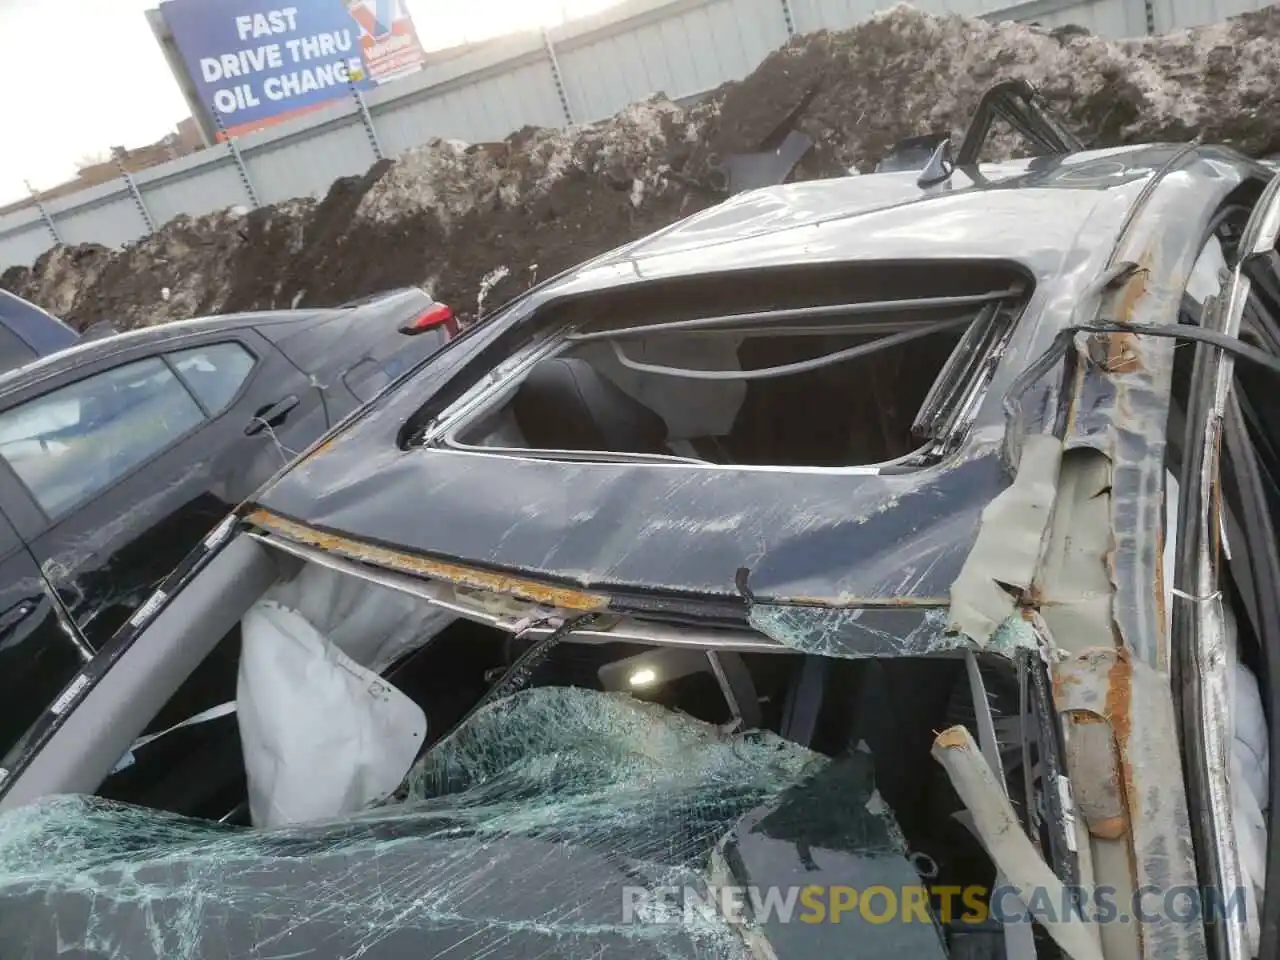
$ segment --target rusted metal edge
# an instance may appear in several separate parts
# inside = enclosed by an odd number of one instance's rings
[[[288,539],[351,559],[423,577],[446,581],[458,585],[512,596],[555,608],[585,612],[605,611],[612,600],[608,595],[551,586],[526,579],[401,552],[316,530],[261,508],[250,510],[246,517],[249,523]]]
[[[1154,884],[1162,891],[1198,888],[1178,743],[1167,734],[1177,726],[1166,677],[1123,647],[1096,647],[1077,654],[1054,665],[1054,701],[1059,712],[1080,722],[1101,724],[1113,735],[1101,743],[1108,749],[1114,748],[1113,777],[1087,784],[1081,774],[1081,744],[1071,758],[1081,809],[1093,835],[1104,840],[1127,839],[1136,886]],[[1207,955],[1203,926],[1178,922],[1174,917],[1161,917],[1137,927],[1144,957],[1196,958]],[[1107,767],[1107,757],[1094,757],[1094,769]]]

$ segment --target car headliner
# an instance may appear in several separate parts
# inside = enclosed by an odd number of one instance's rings
[[[919,189],[911,172],[795,184],[747,193],[564,275],[515,303],[301,458],[255,498],[265,511],[321,531],[422,556],[526,575],[531,579],[630,595],[653,593],[736,600],[748,593],[759,603],[942,606],[975,540],[984,508],[1009,482],[999,454],[1006,429],[1002,398],[1015,377],[1046,350],[1106,268],[1125,230],[1169,250],[1169,269],[1188,270],[1213,212],[1248,176],[1268,177],[1266,169],[1228,150],[1208,147],[1151,146],[995,165],[956,174],[942,187]],[[962,448],[941,463],[897,475],[831,470],[806,472],[708,465],[553,461],[399,446],[401,427],[484,346],[564,298],[661,279],[801,264],[900,261],[993,260],[1021,264],[1037,285]],[[1175,322],[1176,301],[1156,321]]]

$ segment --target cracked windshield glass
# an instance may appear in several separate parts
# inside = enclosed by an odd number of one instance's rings
[[[1280,769],[1270,758],[1280,713],[1280,175],[1280,5],[1125,0],[864,4],[832,0],[164,0],[0,0],[0,43],[11,78],[0,161],[0,960],[897,960],[1268,960],[1280,956]]]

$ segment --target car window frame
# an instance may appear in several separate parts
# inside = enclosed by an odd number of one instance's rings
[[[0,372],[18,369],[40,358],[41,353],[26,340],[11,326],[6,318],[0,317]],[[8,352],[21,353],[23,358],[21,363],[9,364]]]
[[[191,395],[204,414],[207,423],[213,423],[231,410],[244,396],[264,361],[264,352],[253,348],[241,338],[233,337],[225,337],[166,351],[159,355]],[[200,397],[182,375],[171,358],[173,355],[225,345],[233,344],[244,350],[252,359],[251,365],[235,391],[219,411],[211,414]]]
[[[1213,715],[1215,675],[1205,680],[1197,670],[1195,647],[1212,646],[1225,623],[1223,587],[1231,577],[1230,549],[1242,550],[1252,563],[1258,546],[1245,529],[1245,543],[1227,543],[1224,484],[1231,454],[1231,420],[1240,416],[1236,359],[1230,353],[1207,343],[1196,343],[1189,383],[1181,467],[1178,475],[1177,538],[1173,561],[1171,589],[1171,681],[1180,694],[1180,722],[1192,823],[1191,837],[1201,880],[1220,888],[1242,875],[1233,832],[1228,843],[1229,801],[1218,797],[1211,788],[1212,768],[1204,743],[1215,735],[1206,731],[1221,720]],[[1273,174],[1254,203],[1234,253],[1227,257],[1219,291],[1208,299],[1198,317],[1189,317],[1194,324],[1239,339],[1252,288],[1247,262],[1259,252],[1274,250],[1280,237],[1280,174]],[[1217,926],[1211,935],[1219,952],[1228,952],[1228,943],[1245,937],[1242,928]],[[1268,843],[1276,841],[1271,832],[1275,819],[1269,816]],[[1250,619],[1245,609],[1233,611],[1242,621]],[[1202,252],[1215,235],[1212,229],[1203,241]],[[1268,887],[1266,903],[1280,895]],[[1246,444],[1254,446],[1241,419]],[[1267,678],[1258,677],[1265,691]]]
[[[0,561],[6,560],[15,552],[22,549],[25,545],[22,530],[10,515],[7,500],[0,500]],[[0,498],[4,495],[5,478],[0,478]]]
[[[29,729],[26,737],[0,758],[0,812],[10,811],[46,795],[66,793],[94,794],[140,734],[245,612],[283,575],[279,560],[267,547],[225,525],[219,540],[211,536],[194,552],[195,564],[175,572],[162,584],[162,602],[145,617],[132,621],[74,676],[60,696]]]
[[[591,450],[557,450],[534,447],[478,446],[461,441],[461,435],[509,403],[533,369],[543,361],[569,353],[584,341],[574,322],[557,324],[546,336],[513,353],[471,383],[420,428],[411,432],[413,446],[491,457],[525,458],[588,463],[621,463],[751,474],[769,473],[856,476],[878,475],[886,471],[919,472],[953,458],[970,436],[983,406],[991,399],[994,365],[979,363],[950,386],[968,399],[959,411],[942,419],[937,437],[922,438],[912,450],[885,461],[835,466],[820,466],[768,463],[719,463],[673,453],[661,454]],[[977,305],[971,323],[960,332],[960,339],[934,377],[912,422],[922,414],[961,354],[966,341],[981,324],[994,328],[1004,324],[987,356],[996,355],[1011,345],[1037,292],[1037,283],[1019,262],[1002,260],[997,262],[1012,274],[1021,273],[1022,291],[999,302],[994,315],[984,321]],[[936,451],[937,461],[918,463],[918,458],[927,450]],[[597,332],[590,335],[603,342],[606,338]]]
[[[91,500],[108,494],[142,470],[230,412],[247,391],[263,360],[263,351],[255,349],[238,336],[220,336],[215,339],[174,349],[119,355],[111,358],[112,362],[103,365],[80,376],[60,377],[57,383],[18,399],[0,410],[2,416],[68,387],[112,372],[132,364],[158,359],[191,399],[201,414],[201,419],[189,429],[171,438],[169,442],[93,493],[88,500],[82,499],[60,513],[52,515],[44,508],[39,499],[4,456],[0,453],[0,470],[9,475],[25,495],[26,500],[42,522],[38,531],[23,536],[29,541],[54,528],[80,510]],[[254,363],[237,392],[220,413],[211,416],[203,403],[195,394],[169,359],[169,354],[227,342],[238,343],[254,357]],[[0,482],[0,494],[4,484]]]

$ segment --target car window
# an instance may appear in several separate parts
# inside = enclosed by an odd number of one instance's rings
[[[56,517],[106,487],[197,425],[204,416],[193,398],[162,359],[152,358],[117,368],[56,390],[0,415],[0,451],[48,515]]]
[[[5,325],[0,324],[0,372],[15,369],[28,363],[36,358],[36,353]]]
[[[239,343],[220,343],[177,352],[168,355],[171,363],[210,416],[216,415],[228,406],[253,369],[255,357]]]

